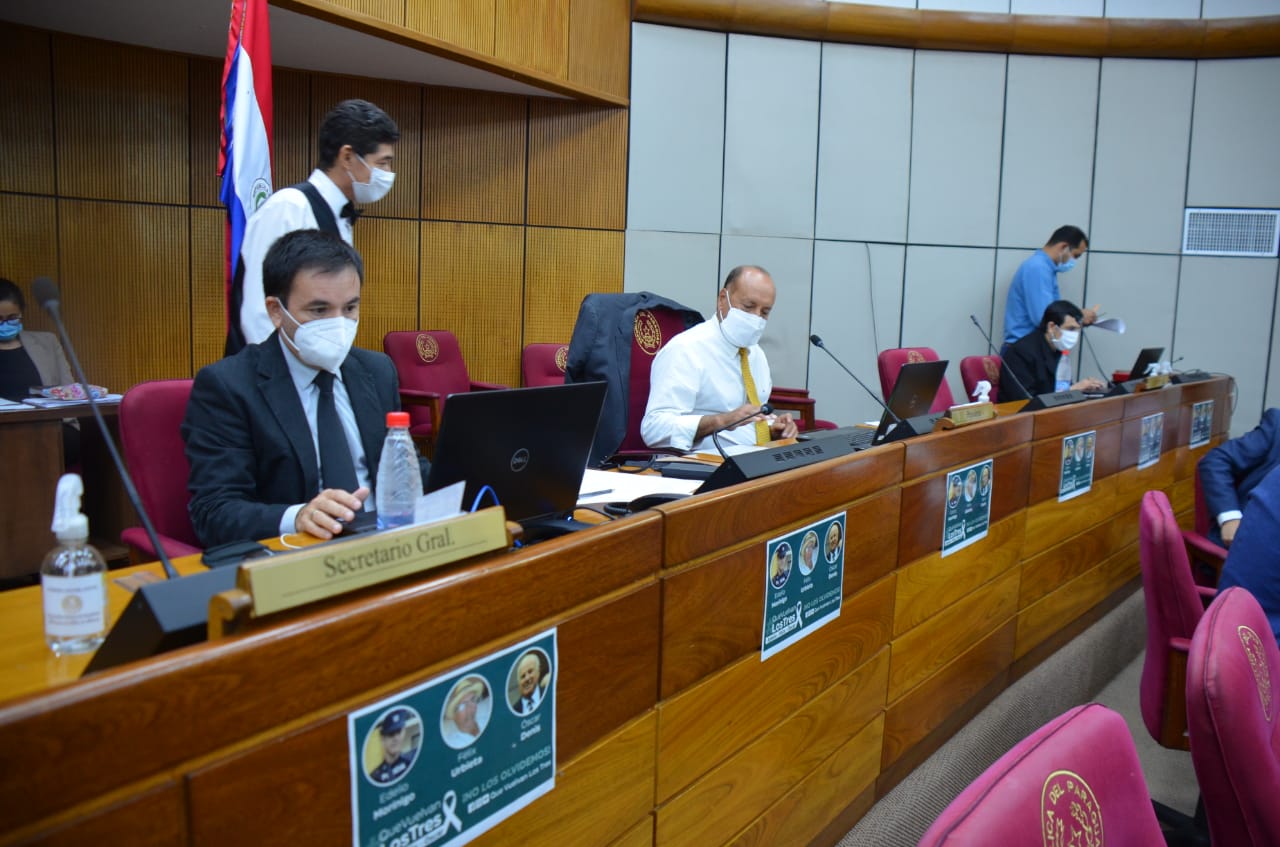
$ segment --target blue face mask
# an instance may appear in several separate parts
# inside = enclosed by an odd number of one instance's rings
[[[1075,267],[1076,263],[1076,258],[1069,258],[1064,262],[1055,264],[1055,273],[1065,273]]]
[[[6,321],[0,321],[0,341],[8,341],[14,339],[23,329],[21,321],[12,322]]]

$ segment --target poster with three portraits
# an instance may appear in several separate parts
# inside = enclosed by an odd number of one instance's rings
[[[553,629],[348,714],[348,751],[351,785],[353,844],[357,847],[453,847],[465,844],[554,788],[556,720],[557,634]]]

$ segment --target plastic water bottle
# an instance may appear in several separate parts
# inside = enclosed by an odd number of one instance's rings
[[[1063,352],[1056,367],[1055,384],[1055,392],[1061,392],[1070,390],[1071,382],[1071,367],[1068,354]]]
[[[52,529],[60,543],[44,558],[41,571],[45,635],[47,644],[57,656],[92,651],[102,643],[107,633],[106,564],[100,553],[88,543],[89,530],[87,517],[79,511],[83,484],[78,474],[66,474],[60,480],[57,488]]]
[[[421,472],[416,448],[409,433],[409,414],[405,412],[389,412],[387,416],[387,431],[377,472],[375,499],[378,529],[385,529],[407,525],[413,522],[416,502],[423,494]]]

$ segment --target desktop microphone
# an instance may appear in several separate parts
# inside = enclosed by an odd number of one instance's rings
[[[1095,364],[1095,366],[1106,383],[1110,386],[1115,383],[1111,378],[1108,371],[1104,370],[1089,339],[1088,334],[1084,331],[1082,326],[1081,336]]]
[[[89,403],[105,443],[124,484],[127,496],[138,513],[149,540],[155,548],[167,578],[174,579],[179,576],[169,560],[144,507],[104,420],[98,405],[91,392],[60,314],[60,297],[57,285],[49,277],[38,277],[33,281],[32,292],[35,299],[54,321],[71,365]]]
[[[711,439],[725,462],[729,461],[729,457],[718,439],[718,433],[721,431],[730,430],[750,420],[758,415],[769,415],[774,413],[773,407],[768,403],[764,403],[757,412],[742,418],[722,428],[711,433]]]
[[[889,406],[846,366],[826,347],[822,339],[818,335],[814,334],[808,337],[812,345],[823,350],[879,405],[880,405],[891,418],[895,424],[901,424],[902,420]]]

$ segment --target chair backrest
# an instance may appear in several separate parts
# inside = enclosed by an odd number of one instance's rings
[[[144,382],[133,386],[123,396],[119,411],[119,430],[125,460],[142,503],[158,533],[196,547],[201,545],[192,526],[188,510],[189,493],[187,488],[189,467],[185,454],[185,445],[180,432],[193,382],[190,378]]]
[[[1196,533],[1207,538],[1214,525],[1214,520],[1210,517],[1206,501],[1203,492],[1197,464],[1196,470],[1193,475],[1194,481],[1194,511],[1193,526]]]
[[[1156,490],[1144,493],[1140,508],[1140,554],[1147,628],[1146,651],[1140,689],[1140,705],[1144,722],[1153,739],[1167,746],[1185,746],[1177,743],[1183,732],[1184,715],[1169,715],[1170,699],[1180,702],[1180,693],[1169,689],[1170,650],[1176,640],[1189,641],[1203,614],[1203,603],[1196,589],[1182,536],[1165,492]]]
[[[522,382],[525,387],[533,387],[564,384],[568,353],[568,345],[552,343],[531,343],[524,346],[521,357],[522,375]]]
[[[452,332],[445,330],[421,330],[417,331],[394,331],[386,334],[383,341],[384,351],[395,364],[401,388],[435,392],[441,395],[441,410],[445,399],[449,394],[469,391],[471,386],[469,375],[456,338]],[[423,406],[408,406],[412,428],[432,424],[430,409]]]
[[[1200,787],[1212,843],[1240,847],[1260,847],[1280,844],[1280,651],[1267,617],[1255,598],[1245,589],[1234,587],[1223,590],[1209,607],[1192,639],[1188,659],[1186,697],[1192,759]]]
[[[965,356],[960,363],[960,373],[968,401],[973,401],[973,392],[978,382],[985,380],[991,384],[989,395],[990,401],[994,403],[999,402],[999,390],[1002,361],[1000,357],[995,355]]]
[[[656,306],[638,310],[633,321],[630,350],[630,367],[627,406],[627,426],[618,451],[648,450],[640,431],[648,400],[650,385],[650,373],[654,357],[673,337],[686,329],[685,320],[681,313],[663,306]]]
[[[999,845],[1003,847],[1042,847],[1046,845],[1128,845],[1134,847],[1164,845],[1133,741],[1122,716],[1096,703],[1074,708],[1046,724],[1013,747],[956,797],[920,839],[921,847],[948,845]]]
[[[883,398],[887,402],[897,381],[899,372],[903,364],[910,362],[938,361],[939,357],[934,349],[926,347],[911,347],[909,348],[895,348],[882,351],[878,357],[878,366]],[[954,404],[954,399],[945,377],[940,384],[930,408],[930,412],[944,412]]]

